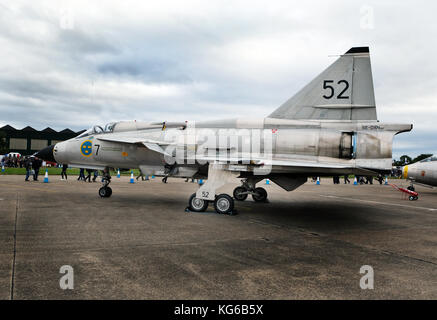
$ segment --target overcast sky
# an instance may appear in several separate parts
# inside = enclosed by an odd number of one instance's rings
[[[370,46],[377,107],[379,120],[386,122],[414,123],[414,131],[395,137],[394,156],[437,152],[437,29],[435,18],[437,3],[430,1],[254,1],[164,1],[34,1],[0,0],[0,126],[7,124],[20,128],[29,125],[37,129],[43,129],[48,126],[58,130],[68,127],[75,130],[119,120],[169,121],[243,117],[265,117],[335,60],[334,55],[342,54],[352,46]]]

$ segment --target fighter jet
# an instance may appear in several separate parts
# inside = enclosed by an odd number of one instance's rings
[[[266,202],[268,195],[264,188],[255,186],[266,177],[287,191],[292,191],[306,182],[308,177],[315,177],[352,174],[361,175],[385,174],[391,172],[392,156],[392,144],[395,134],[412,130],[412,124],[394,124],[378,122],[369,52],[369,47],[354,47],[338,57],[336,61],[271,114],[264,118],[254,119],[248,117],[235,119],[197,122],[154,122],[124,121],[97,126],[70,140],[58,143],[40,151],[38,157],[75,167],[104,170],[103,185],[98,192],[101,197],[109,197],[113,193],[109,185],[111,178],[109,174],[111,168],[138,168],[145,175],[206,179],[205,183],[188,200],[189,211],[205,211],[212,203],[217,213],[230,214],[234,212],[235,201],[245,201],[250,194],[255,202]],[[235,188],[232,195],[217,192],[222,186],[236,180],[241,180],[241,185]]]
[[[433,187],[437,187],[437,156],[432,156],[425,159],[415,163],[408,165],[404,166],[402,170],[404,178],[409,180],[411,184],[408,189],[415,192],[414,184],[423,185]]]

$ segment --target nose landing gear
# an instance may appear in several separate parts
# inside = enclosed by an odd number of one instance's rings
[[[104,198],[109,197],[112,195],[112,189],[109,187],[102,187],[99,189],[99,193],[100,197]]]
[[[109,169],[105,169],[103,172],[102,182],[103,186],[99,189],[99,196],[103,198],[106,198],[111,196],[112,194],[112,190],[109,186],[109,185],[111,181],[111,177],[109,173]]]

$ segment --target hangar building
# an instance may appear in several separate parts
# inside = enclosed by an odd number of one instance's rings
[[[23,155],[30,155],[48,146],[58,142],[67,140],[76,136],[85,131],[85,130],[75,132],[67,128],[59,132],[49,127],[43,130],[39,131],[29,126],[26,127],[20,130],[8,125],[6,125],[0,128],[0,138],[2,140],[2,145],[5,150],[1,150],[1,153],[17,152]]]

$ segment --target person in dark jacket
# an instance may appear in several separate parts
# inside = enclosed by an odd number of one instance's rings
[[[381,186],[384,180],[383,176],[380,174],[379,173],[377,179],[380,184]]]
[[[93,183],[94,181],[95,183],[98,176],[98,170],[94,170],[94,172],[92,173],[94,173],[93,177],[92,181],[93,179]]]
[[[67,172],[68,166],[67,164],[63,164],[61,174],[61,179],[63,180],[67,180]]]
[[[26,171],[26,176],[25,181],[29,181],[29,178],[31,174],[32,166],[32,160],[29,156],[25,161],[24,164]]]
[[[33,181],[38,181],[38,179],[39,171],[42,165],[42,160],[36,157],[35,157],[32,164],[32,167],[34,171]]]
[[[86,169],[87,173],[87,175],[84,180],[86,183],[87,179],[90,183],[91,181],[91,175],[93,171],[94,170],[88,169]]]
[[[80,168],[80,171],[79,176],[77,180],[79,181],[81,180],[85,180],[84,168]]]

